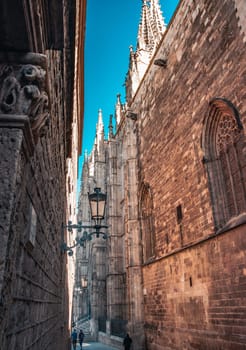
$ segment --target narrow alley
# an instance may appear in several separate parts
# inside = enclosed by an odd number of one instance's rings
[[[82,350],[94,350],[246,350],[246,0],[132,0],[120,1],[58,0],[0,0],[0,350]]]
[[[89,350],[117,350],[117,348],[111,347],[107,345],[97,342],[84,342],[83,345],[82,349]],[[79,343],[76,348],[76,350],[80,350],[81,349],[79,345]],[[73,350],[73,347],[71,347],[71,350]]]

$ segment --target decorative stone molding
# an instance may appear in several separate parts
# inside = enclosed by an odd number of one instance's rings
[[[6,115],[13,116],[13,119],[8,118],[8,127],[11,127],[11,119],[13,122],[13,127],[16,127],[16,121],[18,121],[18,116],[28,116],[35,144],[40,137],[44,135],[49,119],[49,100],[47,91],[46,72],[46,60],[44,55],[36,54],[15,54],[9,53],[0,55],[0,116],[4,115],[6,120]]]

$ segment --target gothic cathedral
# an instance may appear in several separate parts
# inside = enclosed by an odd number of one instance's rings
[[[126,102],[122,103],[118,94],[114,116],[110,116],[109,131],[105,134],[101,109],[99,110],[95,141],[91,154],[85,156],[82,172],[78,219],[90,225],[87,193],[99,186],[107,195],[107,210],[105,219],[107,239],[95,237],[82,248],[77,249],[75,290],[73,311],[75,321],[82,325],[89,324],[90,336],[112,345],[121,347],[123,335],[127,332],[132,336],[134,350],[172,350],[176,349],[225,350],[241,350],[246,348],[246,169],[246,6],[244,0],[181,0],[169,26],[165,25],[158,0],[143,1],[136,48],[130,48],[129,69],[126,78]]]

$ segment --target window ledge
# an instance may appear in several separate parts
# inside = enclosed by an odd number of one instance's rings
[[[216,234],[219,234],[230,230],[236,227],[246,223],[246,213],[244,212],[239,215],[232,218],[220,229],[216,231]]]

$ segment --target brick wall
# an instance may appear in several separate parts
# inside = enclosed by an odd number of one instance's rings
[[[229,100],[238,110],[244,129],[246,124],[245,87],[246,70],[244,32],[241,25],[245,14],[238,14],[234,1],[200,1],[182,0],[175,16],[170,24],[161,44],[130,107],[138,113],[139,148],[140,160],[139,182],[149,184],[153,195],[153,215],[156,240],[156,255],[153,262],[147,263],[143,270],[144,275],[145,301],[145,327],[147,338],[148,349],[242,349],[246,347],[245,330],[245,311],[243,304],[245,289],[245,241],[243,236],[245,225],[228,231],[220,236],[216,236],[211,199],[209,182],[206,169],[203,163],[204,151],[202,147],[202,137],[204,130],[204,121],[207,116],[210,100],[217,97]],[[167,68],[159,67],[152,63],[158,58],[167,58]],[[182,219],[178,218],[178,207],[182,212]],[[198,243],[210,237],[212,239]]]
[[[228,349],[245,349],[245,282],[246,278],[245,271],[245,229],[239,227],[228,234],[222,235],[176,254],[167,257],[144,268],[144,277],[145,295],[144,299],[145,311],[145,329],[149,349],[205,349],[209,350]]]

